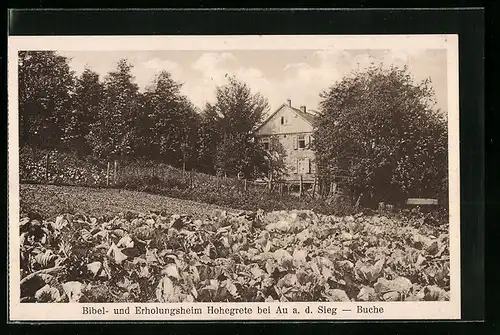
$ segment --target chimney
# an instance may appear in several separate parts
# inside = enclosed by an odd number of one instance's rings
[[[288,106],[291,106],[291,99],[287,99]]]
[[[301,106],[300,108],[303,113],[306,113],[306,106]]]

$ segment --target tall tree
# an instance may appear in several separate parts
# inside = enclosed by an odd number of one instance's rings
[[[92,148],[86,139],[93,134],[90,134],[90,127],[96,123],[103,104],[103,100],[104,89],[102,84],[99,80],[99,75],[87,67],[76,81],[75,93],[73,99],[73,107],[72,112],[69,116],[65,131],[65,141],[68,146],[81,153],[87,154],[91,152]]]
[[[104,79],[104,84],[103,103],[95,123],[91,126],[89,140],[94,150],[94,153],[99,156],[126,156],[134,153],[137,134],[137,125],[140,117],[141,105],[141,99],[138,86],[134,81],[134,77],[131,72],[132,66],[127,60],[123,59],[117,63],[116,70],[110,72]]]
[[[199,169],[203,172],[213,174],[216,172],[215,156],[216,158],[217,145],[222,138],[221,129],[219,123],[220,117],[211,105],[207,104],[207,105],[200,115],[200,125],[198,131],[197,156],[197,164]]]
[[[140,136],[144,149],[143,153],[155,159],[160,158],[165,162],[177,166],[189,164],[192,169],[194,164],[195,154],[195,149],[197,141],[197,132],[199,121],[199,116],[191,102],[181,94],[181,84],[175,82],[171,77],[170,73],[166,71],[161,71],[155,78],[144,94],[144,110],[140,127],[141,131]]]
[[[447,195],[447,132],[446,119],[442,114],[434,110],[434,96],[430,81],[426,80],[420,83],[415,83],[407,68],[373,66],[363,72],[355,71],[321,94],[322,100],[320,104],[321,113],[317,120],[314,136],[314,144],[320,178],[330,178],[334,175],[345,172],[350,176],[349,183],[352,189],[365,194],[375,194],[373,201],[389,201],[394,203],[404,201],[406,196],[415,196],[419,197]]]
[[[73,84],[74,86],[74,73],[70,70],[67,58],[60,55],[53,51],[19,51],[18,76],[20,139],[20,146],[27,145],[48,148],[57,148],[63,146],[63,140],[68,114],[71,110]]]
[[[234,77],[228,77],[228,84],[216,88],[216,104],[207,104],[205,113],[206,119],[210,120],[216,134],[212,140],[218,141],[210,146],[214,151],[214,164],[216,169],[220,169],[230,175],[237,175],[240,171],[248,177],[254,176],[256,170],[265,173],[265,166],[264,161],[265,153],[255,140],[254,132],[256,128],[263,119],[265,113],[269,108],[267,100],[260,93],[253,94],[247,85],[239,81]]]

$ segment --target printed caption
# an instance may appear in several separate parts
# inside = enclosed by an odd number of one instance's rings
[[[295,315],[302,314],[312,315],[310,314],[336,316],[342,314],[384,314],[384,308],[376,305],[370,306],[357,306],[349,308],[340,308],[325,304],[317,306],[294,307],[275,306],[235,307],[208,306],[200,307],[174,307],[172,308],[155,306],[151,307],[141,305],[118,308],[112,308],[88,306],[84,306],[81,311],[82,315],[133,315],[164,315],[172,317],[179,315],[197,315],[222,316],[239,317],[247,315],[275,315],[277,316],[289,314]]]

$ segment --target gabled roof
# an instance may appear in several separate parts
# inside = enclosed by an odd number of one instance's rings
[[[315,116],[306,112],[305,114],[302,110],[289,106],[289,107],[302,117],[305,120],[312,125],[313,125],[315,118]]]
[[[283,107],[287,107],[293,111],[298,115],[304,120],[312,126],[316,117],[317,116],[307,113],[305,113],[301,110],[291,106],[285,103],[283,103],[280,107],[275,110],[263,123],[256,128],[256,131],[260,129],[261,128],[273,118],[275,114],[277,114]]]

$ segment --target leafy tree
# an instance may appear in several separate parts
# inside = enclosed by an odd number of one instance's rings
[[[142,100],[140,96],[138,85],[134,82],[134,78],[131,72],[132,66],[124,59],[118,62],[116,70],[109,73],[104,80],[104,88],[102,108],[98,114],[96,122],[92,125],[90,130],[89,141],[94,149],[94,153],[98,156],[123,156],[133,154],[135,149],[137,134],[137,126],[139,123]]]
[[[222,139],[217,145],[214,160],[216,168],[221,170],[225,174],[229,176],[236,176],[241,172],[246,178],[250,178],[264,175],[268,173],[269,169],[268,157],[266,153],[256,141],[249,140],[248,134],[242,133],[226,133]]]
[[[65,141],[68,147],[70,147],[81,153],[87,154],[91,152],[92,148],[87,141],[87,137],[92,136],[90,133],[90,127],[95,124],[102,107],[104,89],[102,84],[99,80],[99,75],[88,68],[87,67],[76,81],[75,93],[73,99],[73,107],[72,112],[68,117],[67,124],[65,130]]]
[[[229,84],[216,88],[216,104],[207,104],[205,114],[205,121],[209,120],[214,132],[211,136],[212,143],[205,146],[214,153],[213,160],[215,168],[220,169],[229,175],[236,176],[240,171],[247,177],[254,177],[256,170],[260,173],[264,172],[266,164],[264,159],[265,153],[255,140],[254,132],[259,123],[262,122],[264,114],[269,108],[267,100],[258,93],[253,94],[248,86],[233,77],[228,77]]]
[[[198,130],[197,157],[197,163],[198,169],[202,172],[211,174],[215,174],[215,157],[217,149],[217,145],[222,137],[219,127],[219,116],[211,106],[207,105],[200,115],[200,122]]]
[[[270,146],[266,156],[266,160],[268,165],[267,168],[272,175],[273,180],[280,180],[288,175],[288,170],[286,162],[287,153],[285,149],[277,136],[271,136],[270,141]]]
[[[170,73],[163,71],[157,75],[152,84],[147,89],[144,95],[144,109],[141,124],[137,126],[141,129],[140,136],[144,149],[143,154],[155,158],[160,156],[164,162],[177,166],[184,164],[188,164],[193,168],[195,156],[195,149],[197,142],[197,133],[199,121],[199,116],[191,102],[184,96],[180,92],[181,84],[176,83],[171,77]]]
[[[74,73],[70,70],[67,58],[59,55],[53,51],[20,51],[18,61],[19,91],[19,112],[20,146],[27,145],[46,148],[55,148],[62,147],[66,123],[72,105],[72,93],[74,82]]]
[[[414,82],[407,68],[373,66],[363,72],[355,71],[321,94],[320,113],[315,127],[313,144],[318,165],[319,176],[324,180],[345,172],[349,175],[349,186],[358,193],[375,194],[372,203],[378,201],[388,201],[394,203],[406,200],[406,196],[427,197],[447,197],[447,132],[446,119],[443,114],[434,110],[434,97],[430,79],[419,83]]]

